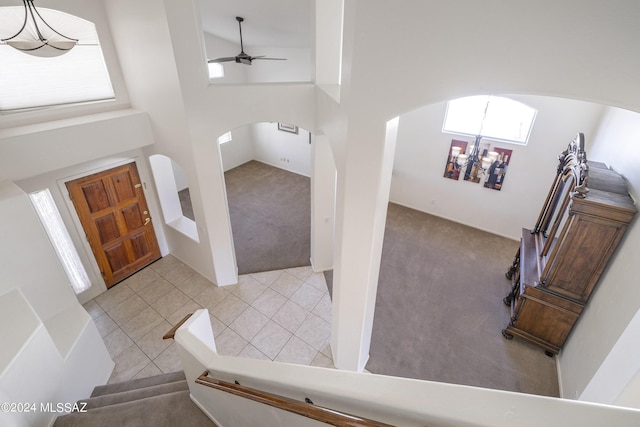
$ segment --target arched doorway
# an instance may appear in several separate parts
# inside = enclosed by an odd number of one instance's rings
[[[262,122],[240,127],[229,132],[224,140],[219,139],[229,210],[239,274],[244,274],[305,266],[310,266],[311,203],[310,196],[311,155],[311,133],[294,125],[282,123]]]

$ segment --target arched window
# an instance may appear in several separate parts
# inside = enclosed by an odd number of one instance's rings
[[[484,138],[519,144],[526,145],[536,114],[537,110],[517,101],[504,97],[483,95],[455,99],[448,102],[443,128],[443,132],[473,136],[480,136]]]
[[[59,56],[45,57],[35,56],[13,48],[6,42],[0,42],[0,112],[9,112],[44,107],[102,100],[114,99],[114,93],[103,56],[94,23],[69,14],[50,9],[38,8],[38,12],[49,25],[66,36],[79,40],[71,50]],[[7,39],[19,32],[24,20],[26,10],[22,7],[0,7],[0,39]],[[44,24],[38,24],[39,30],[44,33],[51,32]],[[33,32],[30,22],[24,32]]]

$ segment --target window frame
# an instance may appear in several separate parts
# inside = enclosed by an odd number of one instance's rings
[[[217,140],[218,144],[221,145],[232,141],[233,140],[231,131],[229,131],[221,135]]]
[[[442,128],[443,133],[473,137],[480,136],[484,139],[523,146],[527,146],[537,116],[538,110],[524,103],[505,96],[493,95],[473,95],[475,96],[463,97],[454,99],[447,102]],[[482,131],[488,123],[492,128],[496,128],[496,112],[492,110],[490,115],[488,114],[492,99],[498,99],[502,102],[507,101],[513,106],[527,111],[529,116],[520,115],[520,125],[528,121],[529,125],[527,130],[522,140],[498,136],[494,134],[487,134]],[[485,105],[484,110],[474,111],[475,116],[470,119],[478,128],[478,133],[468,132],[455,128],[455,123],[451,126],[447,127],[447,123],[450,116],[451,108],[451,104],[460,101],[468,100],[469,103],[476,100],[480,106],[480,98],[484,98],[487,100],[481,103]],[[465,119],[458,119],[459,123]],[[490,122],[485,121],[489,118]]]

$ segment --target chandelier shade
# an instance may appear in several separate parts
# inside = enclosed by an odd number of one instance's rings
[[[97,39],[92,37],[91,24],[77,17],[55,10],[42,8],[36,9],[32,0],[23,0],[24,7],[9,7],[3,8],[0,18],[0,45],[4,44],[27,54],[42,57],[51,57],[63,55],[79,44],[98,45]]]

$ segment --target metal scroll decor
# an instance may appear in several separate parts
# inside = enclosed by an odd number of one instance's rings
[[[587,158],[584,146],[584,134],[578,133],[574,139],[569,144],[566,150],[560,153],[558,157],[559,161],[556,175],[561,176],[571,173],[575,176],[576,184],[573,190],[575,197],[584,198],[589,191],[587,187],[588,179],[588,169]]]

